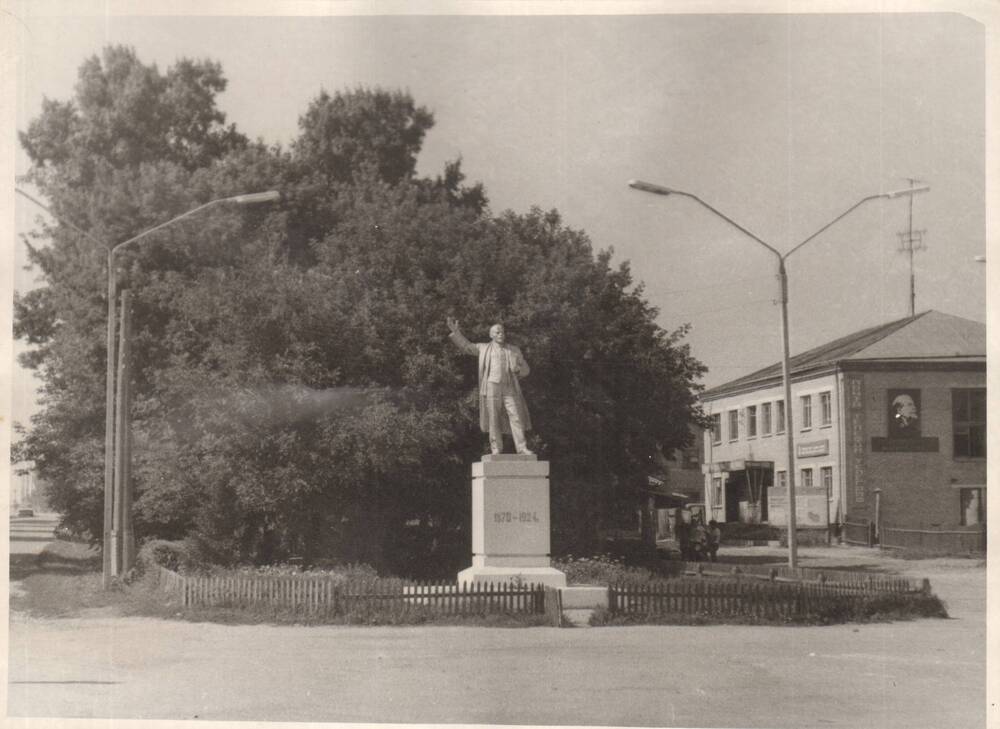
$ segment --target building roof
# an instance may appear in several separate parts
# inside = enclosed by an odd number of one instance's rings
[[[930,310],[916,315],[855,332],[791,357],[790,368],[792,375],[833,367],[842,362],[887,361],[913,360],[943,362],[962,360],[986,360],[986,324]],[[705,391],[701,398],[710,399],[734,392],[772,384],[781,378],[781,362],[772,365]]]

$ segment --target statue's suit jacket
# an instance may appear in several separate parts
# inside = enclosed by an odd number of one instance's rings
[[[465,353],[478,356],[478,366],[480,413],[480,427],[483,432],[489,432],[489,414],[487,398],[487,375],[486,371],[492,346],[496,346],[492,341],[487,343],[472,343],[459,332],[450,334],[451,340]],[[509,355],[509,361],[513,361],[517,369],[517,375],[512,370],[509,374],[510,385],[514,395],[516,410],[525,431],[529,431],[532,427],[527,406],[523,396],[518,378],[529,375],[530,369],[519,348],[508,344],[506,348]],[[501,420],[504,432],[510,434],[509,420],[505,409],[501,408]]]

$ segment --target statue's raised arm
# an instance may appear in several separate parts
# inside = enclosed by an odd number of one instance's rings
[[[446,322],[450,332],[449,337],[456,346],[465,353],[472,355],[479,355],[479,347],[475,344],[469,341],[462,333],[457,319],[453,317],[447,317]]]
[[[530,417],[521,390],[519,379],[528,375],[530,369],[519,348],[506,343],[506,333],[503,324],[494,324],[489,331],[491,341],[486,343],[472,343],[462,333],[457,319],[449,316],[446,320],[452,342],[465,353],[478,356],[478,366],[480,398],[480,426],[482,431],[489,433],[492,454],[500,454],[503,448],[502,433],[511,433],[518,453],[534,455],[527,447],[525,433],[531,429]]]

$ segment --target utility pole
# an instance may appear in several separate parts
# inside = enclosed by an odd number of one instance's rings
[[[116,407],[114,491],[114,514],[112,534],[112,565],[117,568],[113,575],[123,577],[131,566],[132,550],[129,541],[132,537],[129,456],[130,425],[129,420],[129,390],[131,375],[129,364],[131,344],[131,303],[129,289],[124,289],[121,296],[121,317]]]
[[[913,230],[913,197],[912,194],[909,198],[909,218],[908,231],[897,233],[901,243],[900,252],[907,252],[909,259],[910,281],[910,317],[915,316],[915,295],[914,250],[924,250],[923,237],[927,230]],[[921,181],[914,178],[907,178],[911,188]]]

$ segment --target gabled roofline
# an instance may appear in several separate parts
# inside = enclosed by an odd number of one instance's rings
[[[935,313],[933,309],[851,333],[790,357],[789,362],[792,380],[825,367],[835,366],[874,346],[881,341],[929,314]],[[782,362],[778,362],[704,391],[702,395],[702,400],[711,400],[733,392],[755,389],[782,377]],[[923,356],[893,358],[875,357],[868,360],[860,356],[857,361],[869,361],[891,359],[907,359],[914,361],[941,359],[949,355]],[[969,357],[978,356],[969,353],[955,357]]]
[[[793,372],[790,379],[792,383],[804,382],[819,377],[844,371],[856,372],[861,371],[986,371],[986,355],[971,357],[966,355],[948,358],[940,357],[877,359],[846,359]],[[783,380],[781,373],[758,380],[745,382],[733,387],[720,386],[702,393],[699,399],[703,402],[712,402],[728,397],[780,386]]]

